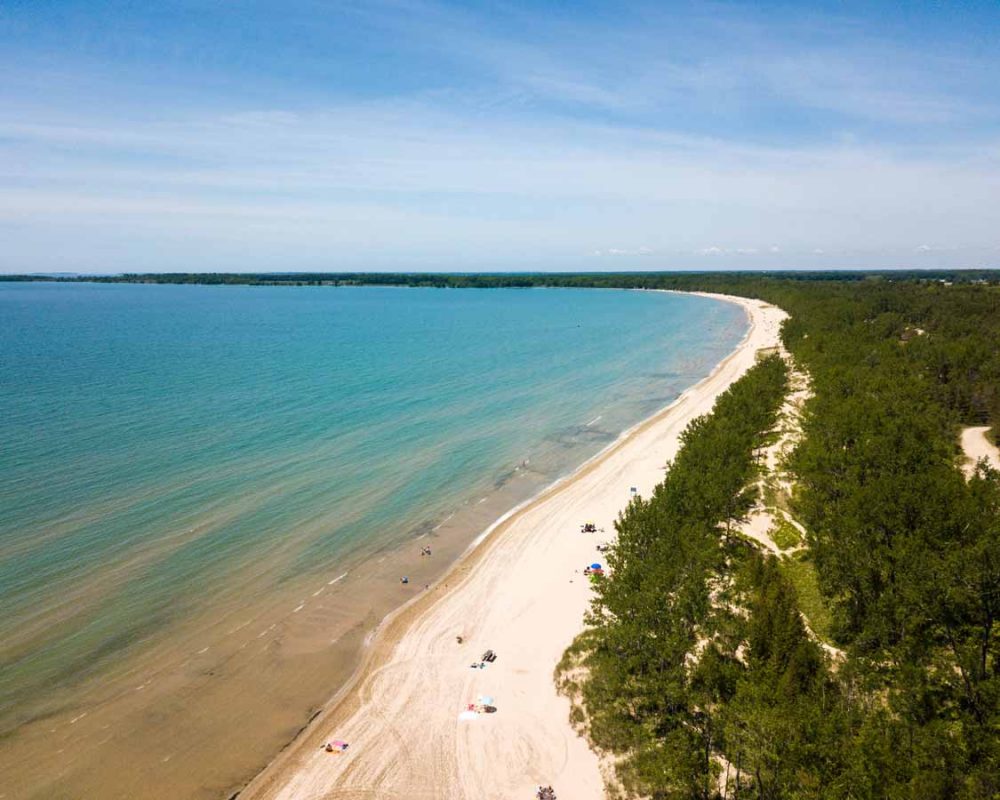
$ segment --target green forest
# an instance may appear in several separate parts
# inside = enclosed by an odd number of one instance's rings
[[[567,653],[556,675],[563,690],[577,701],[573,719],[615,763],[617,793],[655,798],[810,798],[922,800],[1000,798],[1000,475],[983,466],[967,481],[958,467],[960,426],[987,425],[1000,432],[1000,287],[997,272],[856,273],[654,273],[553,275],[397,275],[121,276],[106,279],[163,282],[504,287],[554,286],[715,291],[762,299],[790,313],[781,335],[796,368],[808,374],[813,392],[801,416],[802,437],[788,458],[787,470],[795,480],[789,507],[805,530],[805,549],[797,562],[763,555],[733,528],[755,501],[756,450],[769,441],[790,382],[788,363],[776,356],[761,361],[719,399],[711,415],[693,421],[667,477],[650,498],[636,498],[617,521],[618,541],[608,556],[609,575],[597,580],[587,630]]]
[[[636,500],[621,517],[609,577],[598,583],[588,631],[567,654],[559,674],[564,690],[581,702],[575,713],[596,746],[615,755],[621,792],[663,798],[980,798],[1000,797],[1000,634],[994,625],[1000,608],[1000,476],[984,467],[968,482],[957,467],[959,425],[998,422],[1000,295],[996,287],[921,281],[798,281],[760,277],[710,276],[694,286],[770,300],[790,312],[782,337],[797,365],[809,372],[814,395],[805,408],[802,439],[787,464],[797,483],[791,505],[807,531],[808,551],[840,660],[827,655],[798,613],[806,608],[788,569],[726,531],[749,506],[754,450],[766,440],[783,393],[781,364],[775,358],[761,363],[720,399],[710,417],[695,421],[684,435],[684,447],[654,497]]]

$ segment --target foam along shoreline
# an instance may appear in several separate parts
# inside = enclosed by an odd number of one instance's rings
[[[616,441],[569,476],[495,522],[437,585],[388,617],[376,633],[357,672],[300,736],[240,793],[241,800],[263,798],[463,797],[530,798],[539,784],[552,785],[559,795],[583,800],[604,797],[604,780],[597,756],[569,725],[569,701],[557,694],[552,674],[566,647],[582,629],[591,587],[582,570],[598,557],[596,545],[613,537],[613,521],[630,499],[632,486],[645,496],[662,480],[665,463],[676,455],[680,434],[692,418],[710,411],[717,396],[753,365],[758,350],[777,346],[783,310],[745,298],[699,293],[705,297],[736,303],[746,310],[751,325],[742,343],[707,376],[666,408],[622,434]],[[484,694],[493,699],[497,713],[460,721],[458,714]],[[487,648],[496,651],[498,659],[482,669],[469,669]],[[322,744],[335,738],[351,744],[345,753],[325,753]],[[580,533],[582,521],[595,521],[598,533]]]

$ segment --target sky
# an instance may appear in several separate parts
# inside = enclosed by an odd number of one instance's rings
[[[1000,267],[1000,6],[999,2],[669,3],[244,0],[0,1],[0,272],[642,270]]]

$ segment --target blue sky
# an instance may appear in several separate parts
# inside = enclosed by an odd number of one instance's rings
[[[0,19],[0,271],[569,270],[1000,266],[1000,3],[878,3],[546,3],[334,2],[323,0],[60,2],[4,0]]]

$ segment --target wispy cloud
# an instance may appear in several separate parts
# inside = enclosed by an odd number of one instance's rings
[[[642,246],[635,248],[615,248],[599,249],[594,251],[594,255],[599,256],[649,256],[654,254],[654,250],[648,247]]]
[[[43,37],[21,42],[0,60],[16,78],[0,89],[0,233],[4,238],[0,270],[64,268],[74,255],[100,256],[104,268],[131,268],[137,259],[155,268],[352,268],[356,267],[567,268],[640,262],[651,267],[719,266],[890,265],[927,253],[966,264],[995,257],[1000,170],[1000,99],[985,75],[1000,64],[981,54],[961,56],[954,40],[935,43],[877,37],[855,19],[801,14],[768,15],[726,6],[663,12],[655,7],[610,14],[504,9],[487,13],[434,2],[372,3],[313,9],[318,36],[298,43],[293,34],[306,19],[293,3],[285,16],[266,1],[254,31],[263,41],[259,53],[234,46],[228,62],[201,43],[174,42],[199,54],[199,64],[133,65],[116,62],[116,51],[86,58],[62,48],[49,57],[51,71],[27,78],[22,64]],[[947,250],[913,241],[952,242]],[[155,36],[141,46],[160,53]]]
[[[983,104],[983,94],[997,98],[986,77],[996,62],[958,50],[955,42],[915,43],[877,34],[878,28],[865,20],[784,9],[779,13],[763,8],[645,9],[638,14],[618,13],[612,26],[604,18],[547,16],[534,9],[519,11],[507,8],[500,26],[492,17],[442,3],[408,3],[412,15],[406,21],[377,4],[369,12],[376,25],[407,35],[506,86],[523,91],[540,103],[573,105],[642,119],[667,121],[676,128],[701,129],[706,122],[753,118],[755,105],[783,106],[783,121],[797,136],[803,132],[821,136],[858,122],[886,123],[897,126],[952,124],[958,120],[998,122],[995,103]],[[829,114],[821,119],[806,119],[818,109]]]
[[[139,125],[100,120],[68,126],[0,122],[0,158],[8,186],[0,195],[0,224],[9,225],[8,241],[37,242],[28,229],[51,230],[87,225],[118,241],[122,216],[173,241],[186,239],[192,226],[286,247],[290,256],[331,243],[350,265],[371,256],[371,240],[380,240],[385,262],[408,257],[420,243],[445,257],[449,240],[456,252],[476,253],[476,263],[509,262],[526,249],[570,264],[581,240],[596,239],[589,249],[610,256],[656,256],[657,266],[685,266],[684,252],[739,260],[777,253],[774,246],[746,241],[781,240],[788,258],[811,247],[809,241],[847,240],[872,253],[895,251],[917,230],[992,248],[997,227],[991,205],[1000,184],[1000,164],[988,150],[959,164],[932,157],[906,158],[874,149],[814,148],[793,151],[706,139],[678,142],[649,131],[537,118],[529,121],[463,118],[410,102],[353,106],[316,113],[270,111]],[[608,238],[645,244],[607,246]],[[926,202],[927,187],[935,187],[935,202]],[[307,249],[301,238],[305,228],[312,240]]]
[[[716,245],[712,245],[695,251],[697,255],[714,256],[734,255],[739,256],[756,255],[762,251],[758,248],[754,247],[721,247]],[[779,252],[776,248],[769,248],[767,252],[774,253]]]

